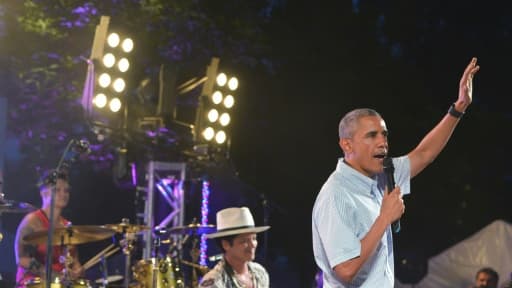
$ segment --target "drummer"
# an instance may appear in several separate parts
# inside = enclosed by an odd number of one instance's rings
[[[44,279],[46,270],[45,265],[47,255],[46,252],[46,242],[34,245],[24,242],[23,238],[31,233],[49,229],[49,219],[51,204],[51,198],[52,182],[55,182],[54,228],[61,228],[65,227],[71,223],[61,216],[61,212],[68,204],[70,195],[69,191],[70,189],[67,174],[63,173],[56,173],[52,170],[45,172],[38,184],[39,189],[42,200],[42,208],[26,215],[20,223],[17,229],[15,241],[15,253],[17,268],[16,281],[17,287],[22,288],[37,277]],[[65,255],[65,251],[64,247],[54,246],[52,254],[52,265],[53,277],[62,275],[64,271],[65,265],[58,260]],[[78,254],[75,247],[71,247],[70,252],[72,259],[71,269],[68,274],[72,280],[83,276],[84,270],[80,264],[78,258]]]

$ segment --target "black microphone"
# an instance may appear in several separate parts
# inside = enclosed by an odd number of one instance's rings
[[[86,140],[78,140],[74,139],[73,141],[73,145],[74,145],[72,149],[75,152],[79,154],[89,154],[91,151],[89,142]]]
[[[383,163],[384,171],[386,175],[388,189],[388,193],[389,193],[395,188],[394,171],[394,166],[392,160],[393,159],[389,157],[385,157]],[[397,234],[400,230],[400,222],[398,218],[397,220],[392,223],[392,231]]]

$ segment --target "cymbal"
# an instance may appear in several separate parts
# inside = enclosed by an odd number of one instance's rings
[[[190,225],[183,226],[173,227],[167,231],[171,234],[191,234],[189,235],[198,234],[206,234],[214,232],[216,230],[214,225],[208,225],[192,224],[188,224]]]
[[[76,225],[62,228],[55,228],[52,237],[52,245],[73,245],[99,241],[110,237],[115,234],[114,230],[102,226],[82,225]],[[46,243],[48,238],[48,230],[41,231],[37,231],[27,235],[22,239],[29,244],[39,244]]]
[[[121,223],[113,224],[107,224],[103,226],[106,227],[110,229],[115,231],[117,233],[136,233],[142,231],[149,230],[149,227],[144,225],[131,224],[122,222]]]
[[[0,199],[0,213],[26,213],[31,212],[36,210],[38,209],[34,206],[28,203],[22,202],[17,202],[12,200]]]

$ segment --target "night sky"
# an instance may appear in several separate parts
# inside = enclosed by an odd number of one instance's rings
[[[316,270],[311,245],[311,211],[316,195],[342,155],[338,146],[337,125],[343,115],[354,108],[367,107],[377,109],[385,119],[389,132],[390,155],[399,156],[410,152],[428,131],[440,120],[457,97],[460,76],[472,57],[477,57],[481,68],[474,80],[473,102],[461,120],[446,148],[434,162],[412,181],[412,194],[405,198],[406,211],[401,220],[402,231],[394,236],[396,275],[402,282],[413,283],[424,277],[428,259],[476,232],[496,219],[512,221],[510,212],[512,171],[509,165],[508,133],[512,122],[509,106],[512,35],[512,19],[508,2],[454,1],[354,1],[277,1],[271,20],[263,29],[271,44],[272,69],[242,65],[221,58],[221,65],[239,74],[240,88],[234,116],[230,164],[209,168],[214,210],[229,205],[247,204],[254,210],[257,224],[262,225],[264,217],[262,199],[267,199],[268,223],[272,228],[259,245],[267,248],[264,255],[258,255],[274,273],[297,285],[288,287],[310,287]],[[79,163],[72,178],[73,194],[67,216],[79,225],[97,225],[119,222],[122,217],[134,218],[134,191],[121,189],[114,184],[109,173],[96,171],[86,163]],[[38,204],[36,188],[26,185],[12,157],[7,157],[4,178],[6,189],[23,189],[23,192],[4,191],[8,198]],[[7,215],[4,222],[6,234],[13,234],[19,216]],[[196,196],[198,185],[190,180],[191,199]],[[88,250],[83,255],[92,254],[95,247]]]

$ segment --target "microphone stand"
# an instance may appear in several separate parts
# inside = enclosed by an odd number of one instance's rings
[[[53,232],[55,228],[54,221],[55,199],[57,178],[58,174],[63,167],[68,165],[65,160],[75,160],[73,159],[66,159],[66,157],[71,148],[75,143],[75,141],[73,138],[68,144],[62,155],[57,167],[52,173],[49,177],[50,177],[51,192],[50,207],[49,223],[46,249],[47,253],[46,258],[46,288],[51,288],[52,275],[52,267],[53,239]]]
[[[263,226],[267,226],[269,222],[270,212],[269,201],[264,194],[260,194],[262,199],[263,213]],[[268,240],[268,232],[263,234],[263,238],[264,236],[263,259],[264,263],[267,263],[267,258]]]

